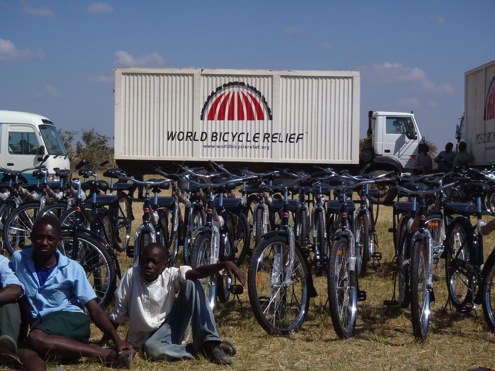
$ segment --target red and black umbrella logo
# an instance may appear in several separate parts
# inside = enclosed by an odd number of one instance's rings
[[[216,121],[257,121],[272,120],[272,114],[264,96],[255,88],[243,82],[230,82],[218,87],[215,91],[210,94],[205,103],[201,112],[201,120]]]

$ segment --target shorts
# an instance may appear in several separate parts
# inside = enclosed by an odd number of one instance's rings
[[[88,315],[84,313],[74,312],[52,312],[34,321],[34,322],[31,326],[31,330],[38,329],[50,334],[63,336],[79,342],[88,344],[90,336],[90,319]]]

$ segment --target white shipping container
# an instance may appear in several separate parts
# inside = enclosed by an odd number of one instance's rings
[[[495,61],[493,61],[465,73],[465,127],[461,130],[463,131],[461,139],[466,141],[468,152],[472,154],[474,160],[472,164],[477,166],[495,164]]]
[[[263,70],[177,69],[115,68],[115,157],[117,161],[136,160],[161,161],[206,161],[210,159],[223,162],[259,163],[359,164],[359,134],[360,74],[355,71],[295,71]]]

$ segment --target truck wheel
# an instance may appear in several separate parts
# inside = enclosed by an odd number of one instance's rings
[[[373,202],[378,202],[382,204],[391,204],[394,200],[397,194],[397,190],[390,184],[381,183],[377,185],[371,185],[371,187],[376,188],[380,190],[380,196],[377,198],[373,197]],[[373,176],[377,176],[385,173],[389,171],[383,170],[373,170],[368,173]]]

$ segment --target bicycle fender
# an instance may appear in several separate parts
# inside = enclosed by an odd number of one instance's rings
[[[211,231],[211,227],[207,226],[202,226],[200,227],[199,227],[197,231],[198,235],[201,234],[203,234]]]
[[[282,236],[287,237],[287,232],[286,232],[282,230],[278,230],[274,231],[271,231],[263,235],[262,238],[265,239],[265,240],[275,236]]]

